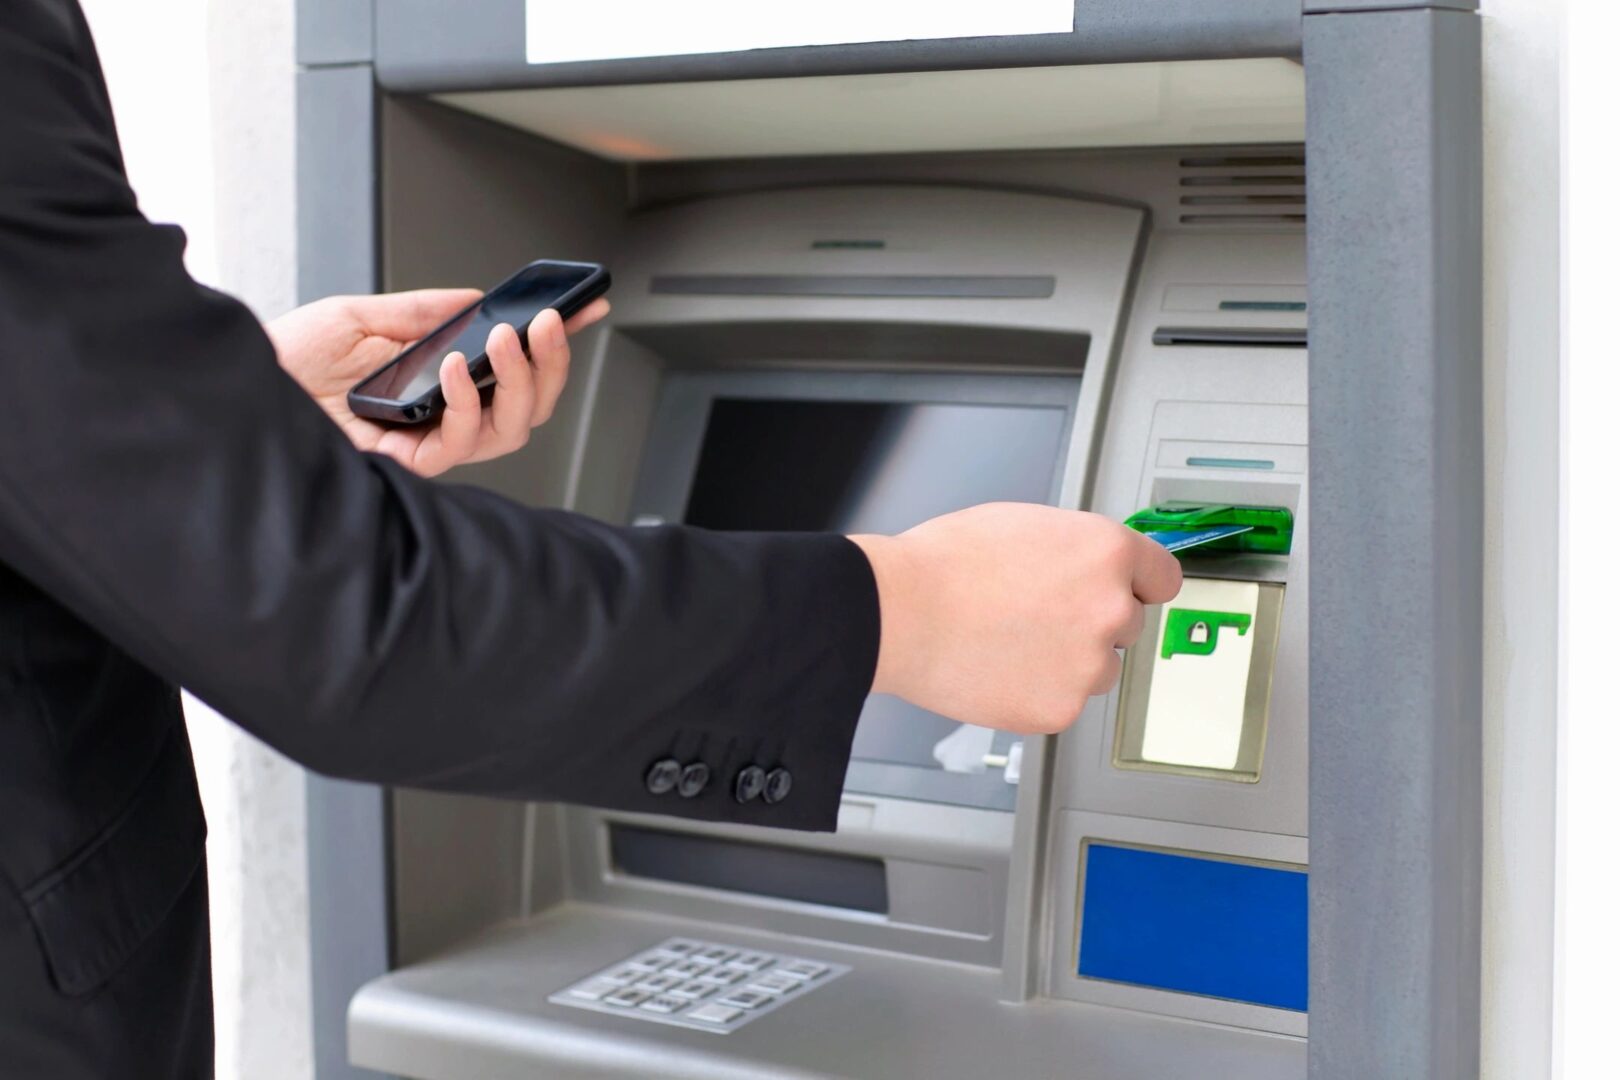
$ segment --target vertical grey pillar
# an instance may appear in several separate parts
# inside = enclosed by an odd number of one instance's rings
[[[347,1009],[359,986],[389,970],[391,920],[389,916],[388,797],[384,788],[307,776],[308,843],[314,1064],[317,1080],[356,1080],[379,1075],[347,1064]],[[376,117],[373,69],[368,62],[302,68],[297,77],[298,290],[302,302],[337,293],[369,293],[377,288]],[[306,25],[300,25],[300,56],[315,47],[306,40]],[[346,5],[334,5],[321,16],[330,23]],[[314,43],[332,50],[339,41],[323,37]],[[306,2],[300,9],[300,20],[313,6]]]
[[[1313,1080],[1471,1077],[1478,1074],[1480,981],[1482,488],[1480,37],[1477,16],[1459,10],[1361,10],[1305,15],[1309,224],[1311,512],[1310,1073]]]

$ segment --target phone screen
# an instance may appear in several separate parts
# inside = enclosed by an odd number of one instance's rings
[[[544,309],[551,307],[591,275],[594,267],[559,264],[533,265],[487,294],[483,299],[411,348],[396,361],[357,386],[354,392],[368,397],[396,401],[413,401],[436,388],[443,359],[452,351],[460,351],[471,360],[483,355],[491,329],[502,323],[511,324],[522,336],[529,322]]]

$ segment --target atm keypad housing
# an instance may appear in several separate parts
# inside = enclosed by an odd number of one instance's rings
[[[734,1031],[829,984],[851,969],[846,965],[686,938],[670,938],[563,988],[548,998],[552,1003],[630,1018],[723,1034]]]

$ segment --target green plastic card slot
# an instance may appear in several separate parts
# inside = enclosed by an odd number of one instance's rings
[[[1223,536],[1198,546],[1201,551],[1276,554],[1287,554],[1291,551],[1294,519],[1292,513],[1287,507],[1205,503],[1185,501],[1167,501],[1137,512],[1126,519],[1125,525],[1145,534],[1187,533],[1243,526],[1244,531]]]

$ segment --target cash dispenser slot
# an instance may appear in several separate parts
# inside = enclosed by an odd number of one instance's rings
[[[732,840],[723,838],[616,824],[609,829],[613,866],[617,872],[645,879],[883,915],[889,914],[890,904],[885,864],[882,859]]]

